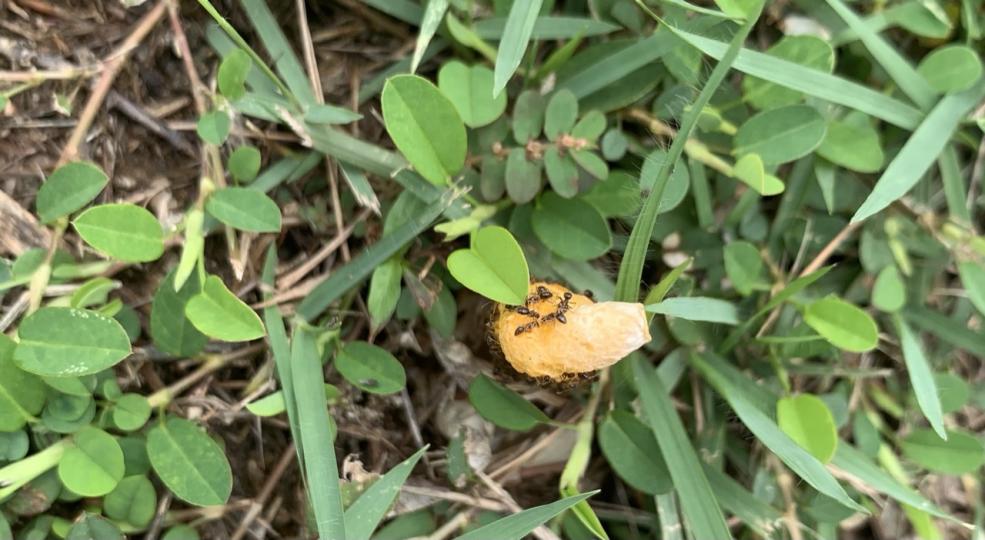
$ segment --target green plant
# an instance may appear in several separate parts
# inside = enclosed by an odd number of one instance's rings
[[[924,475],[955,475],[980,490],[985,442],[965,424],[985,406],[974,363],[985,356],[985,240],[981,235],[983,98],[981,11],[973,1],[954,2],[958,20],[936,2],[894,1],[863,17],[840,0],[775,7],[760,1],[715,0],[716,9],[681,1],[608,0],[588,3],[430,1],[365,3],[419,28],[414,51],[362,87],[360,103],[378,98],[383,125],[397,152],[352,136],[340,127],[365,119],[356,111],[324,103],[265,1],[242,0],[256,48],[207,0],[198,1],[213,20],[206,37],[220,56],[216,87],[195,126],[206,156],[198,191],[175,227],[166,227],[141,205],[94,202],[110,181],[95,163],[74,160],[53,170],[37,195],[35,214],[53,231],[50,248],[29,250],[0,269],[0,291],[25,288],[24,314],[0,341],[0,538],[116,538],[145,531],[157,515],[158,485],[183,503],[205,507],[227,504],[236,482],[222,442],[169,406],[189,387],[258,350],[270,350],[270,361],[251,375],[252,393],[242,405],[256,417],[286,416],[307,496],[310,533],[337,539],[403,538],[433,534],[441,517],[461,539],[542,537],[659,538],[836,538],[845,519],[876,514],[892,500],[921,539],[949,537],[981,524],[984,502],[969,489],[962,504],[936,503],[916,489]],[[413,366],[381,337],[426,335],[435,355],[448,364],[453,347],[483,341],[464,314],[480,295],[504,310],[527,309],[531,279],[562,282],[601,301],[642,302],[653,340],[586,383],[566,389],[575,417],[555,405],[540,406],[478,366],[473,353],[448,379],[468,392],[441,403],[476,413],[375,478],[339,479],[337,411],[352,394],[411,402]],[[280,307],[308,273],[279,269],[277,238],[299,181],[324,158],[342,183],[346,200],[332,201],[336,237],[316,262],[369,233],[350,224],[379,213],[378,237],[305,289],[289,318]],[[574,433],[557,484],[558,500],[522,510],[481,464],[482,430],[494,426],[517,434]],[[494,515],[434,506],[388,519],[388,513],[429,448],[453,487],[491,495]],[[149,395],[119,385],[114,369],[134,355],[134,343],[197,362],[194,372]],[[113,292],[131,286],[110,269],[154,262],[180,242],[180,256],[158,276],[144,336],[139,314]],[[267,159],[233,132],[244,118],[281,125],[312,151]],[[828,33],[781,36],[760,14],[769,7],[804,15]],[[262,238],[270,245],[262,269],[252,267],[243,239]],[[75,235],[89,247],[81,260],[59,248],[63,234]],[[300,199],[301,214],[314,229],[329,217]],[[205,241],[213,234],[229,257],[215,265]],[[194,538],[194,530],[177,524],[163,539]],[[247,302],[241,288],[248,271],[259,284]],[[768,47],[755,51],[748,37],[758,26]],[[258,344],[215,352],[209,342]],[[554,314],[529,324],[568,324]],[[607,512],[596,500],[619,504],[621,512]],[[28,87],[0,92],[5,100]]]

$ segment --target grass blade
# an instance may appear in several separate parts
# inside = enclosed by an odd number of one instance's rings
[[[875,187],[852,218],[853,223],[863,220],[877,213],[907,193],[923,176],[940,154],[963,118],[985,95],[985,76],[972,87],[962,92],[945,96],[931,111],[910,137],[880,177]]]
[[[733,325],[739,324],[739,311],[735,305],[727,301],[715,298],[705,297],[675,297],[646,306],[646,311],[693,321],[702,321]]]
[[[305,321],[312,321],[317,317],[333,302],[365,278],[378,266],[388,259],[402,247],[424,231],[458,197],[457,193],[449,191],[405,224],[364,251],[348,263],[332,272],[331,276],[314,288],[298,307],[297,312]]]
[[[732,379],[712,365],[718,360],[692,353],[690,360],[692,364],[721,396],[726,400],[740,419],[760,441],[783,461],[795,473],[816,489],[847,507],[860,512],[869,513],[866,509],[852,499],[821,462],[786,435],[772,419],[748,398],[740,386],[733,384]]]
[[[562,16],[539,16],[535,21],[530,37],[532,39],[566,39],[570,38],[603,35],[618,31],[621,27],[607,22],[589,18]],[[503,38],[508,18],[500,17],[494,17],[475,21],[473,28],[479,37],[490,40],[499,40]]]
[[[900,502],[939,517],[953,520],[954,518],[915,491],[899,483],[862,453],[841,439],[831,464],[856,478],[867,486]]]
[[[947,435],[944,427],[942,407],[933,373],[918,338],[900,315],[894,315],[893,320],[899,336],[901,348],[911,383],[921,410],[935,431],[942,439],[947,440]]]
[[[298,419],[298,402],[294,387],[291,359],[291,352],[281,312],[275,304],[264,308],[263,317],[268,336],[267,337],[273,357],[283,396],[291,434],[294,440],[300,468],[304,471],[304,459],[300,427]],[[261,278],[263,284],[273,291],[277,265],[276,247],[271,245],[268,251]],[[263,295],[266,300],[272,297],[272,293],[268,292]]]
[[[573,92],[577,98],[581,99],[599,90],[617,82],[638,69],[658,59],[672,50],[675,45],[671,35],[665,33],[656,33],[647,38],[642,39],[614,54],[605,57],[579,71],[576,75],[559,82],[558,89],[567,89]]]
[[[685,0],[662,0],[666,3],[670,4],[698,13],[715,17],[734,20],[741,23],[741,19],[732,16],[721,11],[716,10],[695,5],[690,3]]]
[[[293,96],[305,106],[316,103],[315,96],[301,64],[264,0],[240,0],[242,5],[265,47],[269,56],[273,60],[276,71],[280,74]]]
[[[971,224],[971,217],[967,202],[967,191],[962,177],[957,153],[953,145],[947,145],[937,160],[944,188],[945,197],[951,218],[967,226]]]
[[[362,2],[397,19],[415,26],[419,24],[423,16],[423,11],[419,4],[406,0],[362,0]]]
[[[905,129],[914,129],[919,125],[923,117],[920,111],[907,104],[866,87],[837,76],[759,52],[743,49],[735,60],[733,67],[740,71],[791,89],[837,104],[855,109]],[[725,55],[728,45],[719,41],[668,26],[677,35],[709,56],[719,59]]]
[[[934,335],[940,340],[967,351],[979,357],[985,357],[985,332],[972,330],[964,326],[958,321],[924,307],[908,308],[904,314],[905,318],[924,331]]]
[[[373,533],[387,513],[414,467],[427,449],[426,445],[404,461],[394,467],[370,486],[344,513],[346,540],[369,540]]]
[[[518,67],[525,53],[536,21],[542,5],[542,0],[529,0],[525,2],[516,2],[512,4],[496,57],[494,74],[493,97],[498,96]]]
[[[763,2],[759,2],[758,7],[736,34],[721,60],[711,73],[702,90],[685,114],[680,127],[654,182],[653,188],[647,198],[629,238],[625,254],[619,270],[616,288],[616,299],[625,302],[637,302],[644,261],[656,221],[658,211],[672,168],[677,162],[694,127],[701,112],[708,103],[727,73],[761,12]],[[661,44],[665,43],[668,50],[674,45],[671,36],[667,35]],[[609,57],[608,62],[615,63],[614,57]],[[682,505],[686,507],[688,502],[682,500]],[[644,9],[649,10],[645,5],[639,2]],[[649,42],[655,36],[643,41]]]
[[[293,334],[291,355],[292,373],[298,408],[298,421],[301,437],[300,444],[306,457],[304,465],[309,495],[314,513],[317,530],[321,538],[346,538],[345,528],[334,445],[334,441],[325,393],[323,369],[313,329],[298,323]],[[310,458],[318,455],[318,459]]]
[[[531,508],[478,528],[464,535],[459,536],[455,540],[488,540],[494,538],[498,540],[519,540],[534,529],[567,509],[599,492],[594,491],[569,497],[544,505]]]
[[[368,180],[363,172],[343,162],[340,166],[343,178],[352,192],[355,199],[359,205],[370,209],[379,216],[380,214],[380,203],[378,198]]]
[[[783,517],[780,511],[763,501],[726,474],[706,464],[704,471],[713,490],[722,507],[731,513],[743,522],[751,529],[764,538],[771,538],[776,531]]]
[[[676,497],[673,491],[653,497],[660,525],[661,540],[684,540],[684,527],[681,523]]]
[[[656,438],[669,471],[675,488],[681,500],[682,509],[694,538],[725,539],[732,538],[723,515],[699,460],[662,381],[655,371],[638,357],[632,357],[631,361],[636,385],[647,420]]]
[[[856,34],[875,59],[886,71],[906,95],[923,109],[928,109],[934,104],[936,93],[925,79],[887,42],[840,0],[826,0],[828,4],[847,24]]]
[[[448,0],[428,0],[421,23],[421,27],[416,42],[415,48],[410,65],[410,74],[415,72],[430,42],[444,17],[448,7]]]

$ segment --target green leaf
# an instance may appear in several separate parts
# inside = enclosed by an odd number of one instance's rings
[[[427,0],[425,10],[421,21],[420,28],[410,66],[410,73],[415,73],[423,57],[424,53],[445,16],[449,4],[448,0]]]
[[[968,474],[977,471],[985,462],[985,447],[981,441],[972,435],[963,432],[948,430],[946,440],[942,439],[933,431],[929,429],[916,429],[900,442],[901,448],[904,456],[921,466],[929,470],[945,474],[956,475]]]
[[[603,181],[608,177],[608,167],[605,161],[595,152],[587,150],[571,150],[570,155],[579,166],[592,176],[598,180]]]
[[[240,182],[250,182],[255,179],[259,171],[261,164],[261,155],[259,150],[252,146],[240,146],[229,155],[227,166],[233,178]]]
[[[0,332],[0,432],[12,432],[18,430],[40,413],[45,403],[45,387],[41,380],[33,375],[23,371],[16,366],[13,360],[13,356],[16,345],[10,338]],[[0,460],[6,459],[0,452]]]
[[[571,133],[573,137],[595,143],[605,130],[607,122],[605,116],[601,111],[595,110],[591,110],[582,117],[575,125]]]
[[[930,364],[924,353],[917,335],[914,334],[903,318],[895,314],[893,318],[899,338],[911,385],[914,389],[919,407],[937,434],[943,438],[947,438],[944,425],[942,407],[940,396]]]
[[[544,133],[550,141],[555,141],[561,134],[570,133],[574,127],[578,116],[578,100],[570,90],[562,89],[554,93],[548,102],[545,113],[544,128]]]
[[[649,428],[629,412],[615,409],[599,426],[598,441],[603,453],[617,475],[634,488],[648,494],[655,495],[669,492],[673,487],[667,467],[662,458],[659,447]]]
[[[782,431],[772,419],[763,412],[740,385],[743,380],[733,381],[717,365],[725,362],[711,356],[692,354],[689,359],[702,375],[729,404],[746,427],[768,448],[789,466],[791,470],[820,492],[837,501],[847,507],[860,512],[867,512],[864,508],[852,500],[823,464]]]
[[[883,312],[893,313],[899,311],[905,305],[906,299],[906,294],[905,285],[898,270],[895,265],[889,265],[882,269],[877,276],[873,285],[872,296],[872,304]]]
[[[147,438],[147,454],[154,471],[169,490],[181,500],[199,506],[209,506],[226,504],[232,489],[232,474],[230,466],[220,446],[196,424],[187,420],[172,417],[166,419],[149,431]]]
[[[636,179],[625,171],[613,171],[605,182],[596,182],[581,198],[592,205],[605,217],[624,217],[634,215],[639,209],[642,200]]]
[[[567,200],[552,192],[546,192],[540,197],[531,218],[531,223],[535,234],[551,251],[564,258],[580,261],[590,260],[606,253],[612,245],[612,236],[605,218],[591,205],[580,199]]]
[[[117,526],[108,520],[92,514],[86,514],[82,520],[73,524],[65,537],[65,540],[124,540],[124,536]]]
[[[917,68],[917,72],[924,77],[933,89],[942,93],[963,91],[971,87],[982,76],[982,64],[980,58],[973,49],[963,45],[952,45],[933,49],[922,61]]]
[[[246,408],[256,416],[265,417],[275,416],[286,411],[285,391],[277,391],[250,402],[246,404]],[[340,390],[333,385],[325,383],[325,398],[329,404],[333,404],[338,400],[341,395]]]
[[[18,330],[20,340],[14,352],[14,359],[20,368],[39,375],[51,377],[73,377],[96,373],[117,364],[131,353],[130,341],[125,331],[116,320],[88,310],[57,307],[43,307],[22,321]]]
[[[579,36],[591,36],[608,34],[620,30],[620,26],[601,20],[584,17],[558,16],[542,15],[537,17],[530,38],[540,40],[575,38]],[[477,34],[484,39],[497,40],[503,39],[505,29],[507,22],[507,17],[490,17],[474,21],[474,29]]]
[[[873,173],[878,171],[882,168],[885,158],[878,132],[873,126],[867,116],[861,113],[853,111],[841,119],[832,119],[828,121],[826,134],[822,143],[817,150],[818,154],[831,162],[851,170],[867,173]]]
[[[498,302],[513,305],[523,304],[528,291],[529,271],[522,249],[509,231],[502,227],[492,226],[480,229],[472,234],[471,248],[457,250],[448,257],[447,263],[449,271],[455,279],[474,292]]]
[[[150,316],[150,333],[155,346],[163,352],[179,357],[191,357],[201,352],[209,338],[197,330],[185,314],[187,302],[202,291],[198,274],[193,271],[181,289],[175,292],[174,282],[176,273],[173,269],[160,283],[153,299]]]
[[[434,184],[443,185],[448,183],[451,176],[459,172],[464,164],[467,148],[467,139],[464,125],[454,105],[431,83],[423,78],[411,75],[398,75],[387,80],[383,90],[381,100],[385,126],[395,145],[422,176]]]
[[[395,310],[401,291],[401,277],[403,269],[401,257],[393,257],[374,269],[370,279],[369,290],[366,301],[372,327],[374,332],[386,324]]]
[[[835,58],[833,47],[828,42],[816,36],[808,35],[786,35],[766,50],[764,54],[830,74],[834,68]],[[743,100],[760,109],[766,109],[796,104],[804,98],[802,93],[756,77],[749,76],[742,79]]]
[[[499,384],[480,373],[473,380],[468,390],[469,400],[481,416],[496,425],[503,428],[516,431],[528,431],[540,423],[546,423],[551,420],[536,407],[515,392]]]
[[[734,154],[738,156],[753,153],[758,154],[765,164],[777,164],[795,160],[808,154],[820,145],[826,133],[826,127],[824,119],[814,107],[803,105],[793,105],[760,112],[748,120],[738,129],[734,137]]]
[[[263,337],[265,333],[264,327],[258,315],[247,305],[229,291],[219,277],[212,275],[207,278],[202,291],[188,300],[185,307],[185,315],[195,328],[207,336],[224,341],[247,341]]]
[[[369,540],[390,508],[413,469],[427,449],[427,445],[408,458],[388,471],[385,475],[378,479],[346,510],[344,515],[346,535],[346,540]]]
[[[294,328],[290,361],[297,416],[298,432],[295,436],[301,450],[306,480],[316,528],[321,538],[346,538],[345,526],[340,491],[334,444],[334,425],[328,413],[324,390],[323,366],[316,342],[317,335],[308,327],[299,325]]]
[[[353,385],[367,392],[379,394],[391,394],[399,392],[406,385],[406,376],[403,366],[392,354],[377,346],[364,342],[355,341],[346,344],[344,348],[338,353],[335,359],[335,366],[342,375]]]
[[[744,241],[733,241],[726,244],[723,253],[726,273],[734,288],[743,296],[748,296],[755,288],[764,284],[765,265],[757,248],[751,243]]]
[[[146,476],[140,475],[134,475],[122,479],[114,490],[104,498],[103,509],[109,519],[120,521],[141,529],[150,524],[156,514],[157,498],[154,486]]]
[[[947,414],[958,411],[967,403],[971,393],[971,389],[969,383],[959,376],[952,373],[935,373],[933,376],[937,391],[941,404],[942,413]]]
[[[495,82],[492,95],[499,96],[520,64],[526,50],[539,13],[542,5],[542,0],[531,0],[524,2],[514,2],[510,9],[497,53],[495,64]]]
[[[148,262],[158,259],[163,253],[163,233],[161,225],[153,215],[144,208],[131,204],[107,204],[90,208],[78,216],[73,222],[74,228],[85,241],[97,250],[108,256],[127,262]]]
[[[252,61],[248,53],[242,50],[237,48],[224,55],[223,59],[218,69],[217,80],[219,91],[227,98],[234,101],[240,99],[245,93],[245,84],[252,65]]]
[[[204,248],[205,234],[203,229],[205,213],[197,207],[187,212],[184,222],[185,226],[184,243],[178,265],[175,270],[173,284],[175,291],[181,289],[191,274],[203,254]]]
[[[114,404],[112,411],[113,424],[122,431],[134,431],[143,427],[150,417],[151,413],[151,407],[148,401],[144,396],[137,394],[129,393],[121,396]]]
[[[200,537],[194,528],[188,525],[176,525],[176,526],[169,528],[162,537],[162,540],[201,540]]]
[[[823,400],[812,394],[801,394],[794,396],[780,399],[777,403],[777,421],[779,428],[798,444],[823,463],[828,463],[834,457],[838,443],[838,434],[833,415]]]
[[[348,124],[363,119],[362,115],[349,109],[326,104],[312,104],[307,110],[304,116],[304,121],[314,124],[328,124],[332,125],[343,124]]]
[[[216,146],[222,145],[225,141],[229,134],[231,126],[231,121],[227,113],[221,110],[215,110],[206,113],[201,116],[197,122],[196,131],[201,139]]]
[[[541,188],[542,180],[540,162],[528,160],[524,148],[511,148],[507,159],[505,173],[506,190],[510,198],[517,204],[524,204],[533,200]]]
[[[490,124],[499,118],[507,107],[507,95],[500,93],[493,98],[493,72],[484,66],[480,65],[467,66],[459,61],[452,61],[444,64],[438,74],[438,86],[442,93],[452,102],[466,126],[476,128]]]
[[[985,315],[985,268],[979,263],[968,261],[958,263],[958,270],[962,285],[963,285],[971,302],[982,315]]]
[[[804,312],[804,322],[833,345],[849,352],[864,352],[874,349],[878,342],[878,330],[875,322],[869,314],[854,305],[835,296],[831,295],[808,304]]]
[[[226,225],[242,230],[252,232],[279,232],[281,227],[281,214],[278,205],[266,195],[254,189],[237,187],[228,187],[219,190],[210,195],[206,203],[206,208],[210,214]]]
[[[65,164],[55,170],[42,185],[38,191],[36,202],[37,213],[42,223],[49,223],[59,218],[70,214],[82,208],[96,197],[108,183],[108,176],[94,163],[83,161],[78,161]]]
[[[488,539],[507,540],[519,540],[527,535],[531,531],[555,516],[598,492],[594,491],[574,496],[568,497],[552,503],[527,509],[478,528],[456,538],[455,540],[484,540]]]
[[[704,297],[677,297],[664,300],[658,303],[647,305],[645,311],[693,321],[702,321],[733,325],[738,325],[740,321],[737,307],[731,303],[720,299]]]
[[[65,487],[77,494],[88,497],[97,497],[109,494],[124,476],[124,462],[122,450],[114,437],[99,429],[87,426],[74,435],[71,446],[66,451],[58,465],[58,475]]]
[[[579,172],[576,163],[568,156],[562,156],[556,146],[550,146],[545,150],[543,158],[544,168],[549,182],[555,193],[564,198],[570,198],[578,195],[579,183]],[[600,181],[600,185],[606,183]]]
[[[761,195],[766,196],[776,195],[782,193],[785,189],[784,184],[776,177],[765,172],[765,167],[762,159],[756,154],[746,154],[738,159],[733,170],[734,177],[746,184]]]
[[[543,127],[545,110],[544,98],[535,90],[524,90],[516,99],[514,106],[512,118],[512,130],[515,140],[522,145],[526,144],[529,140],[539,138]]]
[[[107,302],[107,295],[113,290],[121,286],[120,282],[103,277],[98,277],[90,280],[83,284],[71,294],[70,303],[70,307],[79,308],[86,308],[95,305],[100,305]]]
[[[690,177],[688,168],[681,158],[674,165],[663,194],[659,210],[661,214],[676,208],[686,197],[690,183]],[[645,192],[651,191],[667,157],[667,152],[663,149],[656,149],[647,155],[641,168],[639,180],[639,189]]]
[[[435,301],[428,310],[424,310],[424,316],[430,328],[446,339],[453,339],[454,333],[457,322],[457,305],[454,297],[447,287],[442,287]]]
[[[985,96],[985,76],[975,86],[961,93],[947,95],[938,102],[910,137],[893,160],[885,170],[872,191],[852,218],[852,223],[864,220],[881,211],[894,201],[906,194],[924,175],[943,150],[964,116]]]

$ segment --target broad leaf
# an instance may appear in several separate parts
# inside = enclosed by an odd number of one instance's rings
[[[471,248],[457,250],[448,257],[448,268],[453,277],[468,288],[492,300],[507,304],[518,305],[523,303],[528,292],[529,273],[525,257],[519,245],[510,233],[502,227],[493,226],[480,229],[473,234]]]
[[[147,438],[147,454],[154,471],[171,492],[180,499],[198,506],[222,505],[227,501],[232,489],[232,473],[223,451],[215,441],[193,422],[177,418],[168,418],[149,431]]]
[[[616,409],[599,425],[598,438],[599,444],[607,460],[615,472],[629,485],[651,495],[665,493],[672,489],[672,483],[658,446],[651,430],[631,413]]]
[[[65,487],[77,494],[88,497],[97,497],[110,493],[123,477],[125,469],[123,452],[115,438],[104,431],[93,427],[85,427],[72,438],[73,444],[66,451],[58,465],[58,475]]]
[[[473,128],[484,126],[491,123],[500,117],[506,109],[507,95],[500,93],[497,97],[493,98],[493,72],[482,65],[468,66],[456,60],[444,64],[438,74],[438,86],[442,93],[452,102],[466,126]]]
[[[65,164],[55,170],[48,178],[38,191],[36,202],[38,216],[43,223],[48,223],[79,210],[94,199],[108,183],[108,177],[100,168],[91,162],[80,161]]]
[[[826,126],[823,118],[815,108],[803,105],[794,105],[760,112],[741,125],[734,138],[734,154],[740,156],[753,153],[759,155],[765,164],[776,164],[795,160],[808,154],[820,145],[826,133]]]
[[[226,225],[242,230],[252,232],[279,232],[281,227],[281,213],[277,203],[261,192],[253,189],[236,187],[228,187],[217,191],[209,196],[206,205],[208,212]]]
[[[985,462],[985,447],[979,439],[967,433],[948,430],[946,440],[939,437],[934,431],[927,429],[916,429],[900,442],[904,456],[928,470],[951,475],[960,475],[976,472]]]
[[[493,381],[484,375],[480,374],[471,383],[469,389],[469,400],[482,417],[501,427],[516,431],[528,431],[539,423],[545,423],[550,421],[546,415],[533,405],[511,390]]]
[[[131,204],[107,204],[90,208],[78,216],[73,222],[73,226],[82,238],[93,247],[108,256],[127,262],[146,262],[155,260],[163,254],[163,231],[160,223],[147,209]]]
[[[777,422],[781,430],[802,447],[823,463],[828,463],[834,456],[838,443],[837,429],[831,412],[823,400],[812,394],[801,394],[781,399],[777,402]]]
[[[346,344],[344,348],[338,353],[335,359],[335,367],[350,383],[367,392],[379,394],[391,394],[399,392],[406,385],[406,376],[403,366],[394,356],[384,349],[366,342],[354,341]]]
[[[13,432],[18,430],[40,413],[45,401],[45,387],[41,380],[32,374],[23,371],[14,364],[13,357],[16,344],[5,335],[0,332],[0,432]],[[17,458],[7,458],[0,451],[0,460]]]
[[[217,276],[208,276],[201,292],[189,299],[185,307],[185,315],[195,328],[207,336],[224,341],[247,341],[263,337],[265,333],[263,324],[259,317],[252,309],[233,294]]]
[[[833,345],[850,352],[864,352],[874,349],[878,342],[878,330],[875,322],[869,314],[852,304],[834,296],[829,296],[813,302],[806,307],[804,314],[804,321],[812,328]]]
[[[591,205],[579,199],[566,200],[551,192],[547,192],[539,199],[532,216],[531,223],[535,234],[551,251],[564,258],[580,261],[589,260],[600,256],[608,251],[612,243],[612,236],[607,223],[603,216]]]
[[[14,352],[14,360],[25,371],[49,377],[73,377],[97,373],[114,365],[131,353],[130,341],[125,331],[116,320],[92,311],[72,308],[43,307],[23,320],[18,330],[20,340]]]

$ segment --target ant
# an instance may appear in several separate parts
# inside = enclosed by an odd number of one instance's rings
[[[516,312],[522,315],[526,315],[535,318],[539,318],[539,313],[535,311],[531,310],[525,306],[520,307],[516,308]]]
[[[540,299],[547,299],[552,297],[552,293],[544,286],[540,285],[537,289],[537,294]]]
[[[517,336],[525,332],[529,332],[531,330],[535,327],[539,325],[538,321],[534,321],[524,325],[518,326],[515,331],[514,335]]]
[[[591,300],[594,300],[594,294],[592,290],[586,289],[582,294]]]

